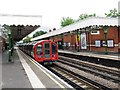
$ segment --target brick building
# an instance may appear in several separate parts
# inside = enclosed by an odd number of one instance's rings
[[[116,18],[107,18],[97,17],[93,17],[75,23],[70,25],[57,30],[52,31],[47,33],[47,34],[34,38],[33,40],[48,39],[54,40],[54,41],[58,43],[59,50],[60,49],[74,49],[82,51],[86,51],[101,52],[112,52],[116,53],[120,52],[120,31],[118,23],[118,19]]]
[[[105,40],[105,35],[103,30],[102,29],[98,29],[95,31],[89,31],[79,32],[80,34],[79,33],[80,40],[77,41],[77,35],[76,33],[71,35],[71,33],[69,33],[65,35],[64,36],[63,40],[65,49],[67,48],[65,47],[69,47],[66,49],[75,49],[75,45],[76,43],[76,48],[78,48],[82,51],[91,51],[100,52],[104,52],[107,46],[107,52],[120,52],[120,32],[118,27],[109,26],[108,29],[109,27],[107,34],[106,33],[106,38]],[[55,39],[55,41],[60,42],[58,41],[62,41],[61,37],[57,38],[59,39]],[[82,39],[83,37],[83,41]],[[84,41],[84,45],[83,43]]]

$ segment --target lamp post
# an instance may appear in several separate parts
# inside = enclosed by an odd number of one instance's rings
[[[11,46],[11,31],[9,27],[8,30],[8,34],[9,46],[9,56],[8,61],[11,62],[11,57],[12,53]]]
[[[5,25],[2,26],[7,30],[8,40],[9,43],[8,50],[9,48],[8,52],[9,56],[8,57],[8,61],[11,62],[11,58],[13,51],[13,40],[12,36],[11,29],[9,26]]]
[[[109,26],[108,28],[108,26],[104,26],[103,29],[104,33],[105,45],[105,54],[108,54],[107,46],[108,48],[107,41],[107,34]]]

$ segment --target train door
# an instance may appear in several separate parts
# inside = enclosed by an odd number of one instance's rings
[[[44,45],[44,58],[50,58],[50,42],[45,42]]]

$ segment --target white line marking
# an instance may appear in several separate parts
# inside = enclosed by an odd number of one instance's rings
[[[28,64],[26,62],[22,56],[19,52],[17,49],[17,51],[18,55],[23,67],[24,68],[27,75],[30,81],[33,88],[45,88],[45,87],[35,74]]]
[[[44,73],[57,84],[62,88],[66,88],[62,85],[51,76],[38,65],[34,62],[32,60],[32,64],[33,63]],[[27,58],[30,60],[28,57]]]
[[[39,68],[39,69],[42,70],[49,78],[52,79],[56,84],[58,84],[61,88],[66,88],[53,78],[53,77],[57,78],[59,80],[64,84],[70,88],[74,88],[58,77],[58,76],[57,76],[55,74],[45,68],[46,68],[41,65],[33,59],[31,58],[30,60],[29,57],[25,55],[24,53],[21,51],[28,59]],[[51,75],[53,75],[51,76],[48,73],[50,73]],[[52,76],[54,76],[52,77]]]

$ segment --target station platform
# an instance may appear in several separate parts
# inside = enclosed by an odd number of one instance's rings
[[[68,84],[61,79],[57,76],[48,70],[40,64],[22,52],[17,48],[16,47],[13,53],[12,62],[8,62],[8,51],[3,52],[2,55],[2,59],[0,59],[1,60],[3,61],[0,64],[1,69],[0,67],[1,71],[2,70],[1,74],[2,76],[2,81],[0,83],[0,89],[6,90],[8,88],[17,88],[15,89],[19,88],[21,89],[22,88],[26,88],[30,90],[37,89],[39,90],[40,88],[53,89],[51,90],[58,88],[60,90],[67,89],[71,89],[73,90],[73,87]]]
[[[94,57],[106,59],[119,60],[120,60],[120,53],[110,53],[106,55],[106,54],[102,52],[102,53],[97,52],[96,54],[96,52],[92,52],[82,51],[77,52],[77,50],[60,50],[57,52],[62,53],[68,53],[76,55],[80,55],[85,56]]]

